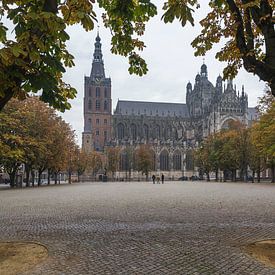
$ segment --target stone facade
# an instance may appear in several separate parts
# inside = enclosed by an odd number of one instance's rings
[[[232,80],[227,81],[227,85],[224,85],[220,75],[217,78],[215,87],[208,79],[207,65],[203,64],[200,73],[195,78],[194,86],[190,83],[187,84],[186,91],[186,104],[118,100],[113,116],[110,108],[106,111],[94,112],[88,108],[90,99],[87,95],[88,89],[96,90],[98,86],[108,89],[108,104],[111,104],[111,80],[105,78],[104,70],[101,51],[101,44],[99,45],[100,37],[96,38],[94,59],[92,67],[91,76],[85,78],[84,118],[85,122],[83,137],[83,148],[86,150],[94,148],[101,151],[107,146],[121,146],[120,176],[126,176],[128,172],[134,177],[137,175],[136,171],[128,171],[127,156],[125,158],[127,148],[136,149],[142,144],[146,144],[150,145],[155,160],[153,173],[162,173],[171,178],[185,175],[189,176],[195,174],[192,158],[190,151],[195,147],[206,137],[210,134],[227,127],[229,122],[233,120],[237,120],[247,125],[257,118],[255,108],[248,108],[248,98],[243,85],[241,93],[235,87]],[[103,139],[95,135],[98,128],[94,121],[100,116],[104,116],[112,123],[103,130],[108,132],[108,138]],[[99,60],[100,66],[97,62],[97,50],[100,48],[100,56]],[[98,82],[96,68],[100,71],[100,80]],[[92,101],[96,101],[96,96]],[[102,135],[102,131],[98,134]]]

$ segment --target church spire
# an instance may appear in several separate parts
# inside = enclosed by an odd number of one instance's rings
[[[203,78],[207,78],[208,76],[207,67],[204,60],[203,61],[203,65],[201,67],[201,75]]]
[[[101,39],[99,35],[99,31],[98,30],[95,44],[95,48],[94,50],[92,67],[91,72],[91,77],[93,78],[97,77],[98,78],[105,78],[105,74],[103,58],[101,47],[102,46],[100,40],[101,42]]]

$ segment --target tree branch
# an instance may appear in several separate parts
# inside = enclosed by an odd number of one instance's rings
[[[245,28],[247,36],[247,45],[249,51],[250,49],[250,51],[254,49],[254,35],[252,29],[251,22],[250,9],[246,9],[245,12]]]
[[[43,8],[43,11],[50,12],[56,14],[58,11],[57,4],[57,0],[45,0]]]
[[[1,97],[0,100],[0,112],[2,111],[4,107],[7,103],[14,95],[14,93],[12,89],[8,89],[4,91],[4,95],[5,93],[4,97]]]

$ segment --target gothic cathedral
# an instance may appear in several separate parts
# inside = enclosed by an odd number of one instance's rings
[[[203,64],[199,73],[195,78],[195,84],[188,83],[186,89],[186,103],[169,103],[119,100],[112,115],[111,79],[105,77],[104,65],[99,34],[96,39],[91,72],[90,76],[84,78],[84,130],[82,140],[82,146],[85,151],[97,150],[102,151],[109,146],[117,146],[121,147],[119,174],[127,173],[128,165],[126,150],[130,146],[133,150],[143,144],[150,145],[154,162],[154,173],[162,173],[171,178],[180,176],[184,174],[188,176],[194,174],[194,167],[192,159],[191,149],[195,148],[208,135],[227,127],[230,121],[237,120],[248,126],[253,120],[257,119],[256,109],[248,107],[248,97],[242,86],[241,94],[230,79],[225,86],[220,75],[217,78],[215,87],[209,80],[207,66]],[[131,175],[135,178],[135,170]]]

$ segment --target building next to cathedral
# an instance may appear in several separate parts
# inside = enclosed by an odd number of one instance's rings
[[[168,103],[119,100],[112,115],[111,79],[105,77],[104,65],[99,34],[96,39],[91,72],[89,77],[85,76],[84,93],[84,130],[82,140],[82,146],[85,151],[97,150],[102,151],[109,146],[120,146],[120,163],[118,171],[120,177],[127,176],[128,166],[126,149],[130,147],[134,150],[143,144],[150,145],[154,161],[152,173],[158,174],[163,173],[170,178],[175,178],[185,175],[190,176],[196,173],[192,158],[192,150],[206,137],[210,134],[228,127],[229,122],[238,120],[247,126],[257,118],[256,109],[248,107],[248,98],[243,85],[240,93],[229,79],[224,85],[221,75],[217,77],[215,86],[209,81],[207,67],[204,63],[200,68],[200,73],[196,75],[194,84],[188,83],[186,87],[186,103]],[[137,178],[137,172],[132,171],[131,176]]]

